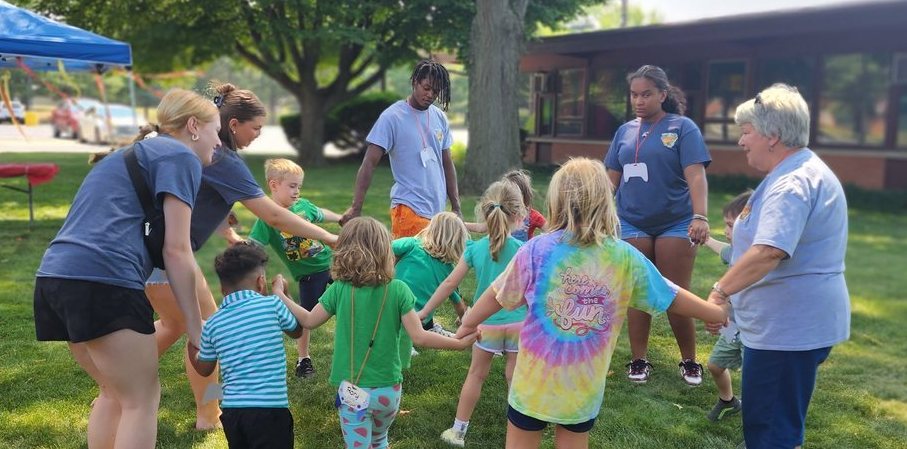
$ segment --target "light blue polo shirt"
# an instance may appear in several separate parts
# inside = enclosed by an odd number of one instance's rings
[[[668,114],[655,124],[644,123],[638,118],[622,125],[617,131],[604,160],[607,168],[623,173],[628,164],[644,163],[648,173],[648,180],[636,176],[627,178],[622,176],[616,193],[618,216],[648,234],[658,235],[682,220],[690,218],[693,214],[689,188],[684,175],[684,168],[694,164],[710,165],[711,158],[700,131],[694,122],[688,118],[677,114]],[[637,139],[640,144],[637,158]]]
[[[429,219],[438,213],[445,210],[447,199],[445,175],[442,164],[442,152],[450,149],[452,138],[446,116],[441,109],[433,105],[423,112],[410,107],[406,100],[399,100],[382,112],[367,137],[367,142],[381,147],[389,157],[394,181],[391,191],[391,207],[402,204],[410,207],[417,215]],[[428,148],[424,166],[421,154],[423,148]]]
[[[844,263],[848,234],[847,203],[840,182],[824,162],[809,149],[803,149],[786,158],[768,174],[755,191],[734,225],[731,264],[735,264],[752,245],[762,244],[777,248],[790,255],[761,280],[733,296],[731,300],[741,339],[746,347],[759,350],[802,351],[828,347],[848,339],[850,327],[850,299],[844,276]]]
[[[219,361],[223,385],[224,398],[221,404],[221,408],[288,408],[286,375],[287,366],[282,332],[295,330],[300,324],[277,296],[263,296],[251,290],[243,290],[225,296],[218,311],[207,320],[202,330],[199,359],[208,362]]]

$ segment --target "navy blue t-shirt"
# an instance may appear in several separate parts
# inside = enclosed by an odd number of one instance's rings
[[[152,268],[150,257],[144,244],[141,225],[144,218],[144,212],[127,171],[122,151],[117,151],[104,158],[87,175],[77,193],[62,227],[47,249],[36,276],[83,280],[136,289],[144,289],[144,282]],[[135,143],[135,149],[140,169],[155,197],[158,209],[162,207],[163,193],[171,194],[191,207],[195,203],[202,175],[202,167],[199,159],[186,145],[171,137],[162,135]]]
[[[674,114],[668,114],[655,124],[643,123],[638,118],[622,125],[617,131],[604,160],[606,167],[622,173],[616,197],[619,217],[649,234],[658,235],[681,220],[692,216],[692,206],[689,189],[683,172],[686,167],[695,164],[702,164],[707,167],[711,159],[700,131],[694,122],[686,117]],[[644,163],[648,179],[638,176]],[[640,143],[637,159],[637,139]]]
[[[214,163],[204,168],[202,172],[202,182],[192,214],[190,237],[193,251],[197,251],[210,237],[227,216],[235,202],[262,197],[264,193],[242,158],[236,152],[224,147],[216,149],[214,157]]]

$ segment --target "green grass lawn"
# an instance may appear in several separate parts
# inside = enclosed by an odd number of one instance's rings
[[[37,154],[2,154],[0,162],[57,162],[62,168],[54,182],[36,187],[36,225],[29,231],[26,195],[0,188],[0,334],[0,448],[85,448],[85,431],[90,402],[98,392],[90,379],[79,369],[63,343],[36,343],[32,317],[33,278],[44,250],[61,225],[74,194],[88,169],[85,155]],[[907,217],[851,210],[847,276],[853,307],[852,340],[835,348],[828,362],[822,367],[809,415],[806,448],[907,448],[907,330],[906,282],[903,271],[907,266]],[[686,388],[675,371],[679,354],[664,316],[655,318],[649,354],[656,371],[647,386],[630,385],[622,373],[630,352],[625,334],[618,345],[601,414],[591,436],[591,447],[632,448],[731,448],[742,439],[739,416],[715,425],[704,418],[716,399],[716,391],[709,378],[699,389]],[[469,366],[469,353],[424,350],[405,374],[402,408],[411,412],[398,418],[390,432],[393,449],[443,447],[437,436],[452,423],[460,387]],[[343,447],[333,402],[334,390],[327,382],[334,329],[333,321],[314,332],[313,349],[318,376],[310,381],[289,378],[291,410],[294,416],[297,448]],[[226,448],[222,432],[194,432],[194,407],[184,374],[181,352],[172,348],[161,360],[162,397],[159,418],[159,448]],[[506,398],[501,359],[497,359],[469,428],[467,447],[501,448],[504,441]],[[349,205],[357,165],[339,165],[307,172],[302,195],[321,206],[341,212]],[[383,166],[377,171],[363,211],[388,223],[389,167]],[[717,257],[702,249],[696,265],[693,290],[702,296],[724,270]],[[213,288],[218,288],[211,260],[225,245],[214,237],[197,256]],[[720,207],[732,193],[711,194],[713,233],[721,235]],[[698,358],[706,361],[714,339],[699,327]],[[454,313],[448,305],[439,312],[439,321],[452,328]],[[247,160],[259,180],[263,182],[262,157]],[[247,233],[254,218],[240,206],[239,215]],[[475,283],[469,278],[461,292],[471,299]],[[548,175],[536,175],[537,189],[543,193]],[[471,211],[476,198],[464,197],[464,211]],[[269,274],[285,271],[275,257]],[[24,185],[24,177],[1,182]],[[296,355],[290,339],[285,346]],[[732,376],[739,389],[739,373]],[[552,448],[550,437],[543,447]]]

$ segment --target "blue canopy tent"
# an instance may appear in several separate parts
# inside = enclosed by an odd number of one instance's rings
[[[57,71],[61,62],[66,71],[87,71],[102,73],[113,67],[121,67],[131,72],[132,58],[130,44],[98,35],[82,29],[54,21],[26,9],[17,7],[5,1],[0,0],[0,68],[19,68],[19,61],[35,71]],[[130,94],[133,111],[135,109],[135,96],[134,81],[130,73]]]

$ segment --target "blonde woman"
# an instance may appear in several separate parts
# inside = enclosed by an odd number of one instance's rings
[[[443,212],[434,216],[426,227],[414,237],[405,237],[393,241],[392,248],[397,261],[396,266],[396,278],[407,284],[416,296],[415,311],[419,311],[424,307],[435,290],[452,271],[455,265],[462,255],[468,239],[468,231],[458,216],[450,212]],[[401,334],[400,345],[400,357],[404,369],[409,368],[413,349],[413,343],[405,334]],[[452,335],[433,320],[433,314],[429,313],[422,321],[424,329],[433,331],[446,335]],[[466,312],[466,306],[462,301],[457,291],[448,295],[460,317]]]
[[[88,448],[151,448],[155,447],[160,389],[152,310],[144,291],[144,282],[152,268],[151,258],[143,242],[141,231],[144,214],[120,151],[109,155],[89,172],[76,195],[62,228],[47,248],[37,273],[34,298],[36,333],[39,341],[67,341],[74,358],[99,386],[100,393],[92,408],[88,423]],[[202,166],[210,164],[215,147],[220,145],[218,134],[220,122],[216,106],[209,100],[186,90],[174,89],[164,96],[157,110],[158,137],[137,141],[134,148],[143,177],[165,217],[166,230],[163,251],[164,264],[172,273],[171,284],[191,345],[199,345],[201,322],[195,293],[196,273],[189,236],[190,219],[202,176]],[[140,138],[153,130],[147,126]]]
[[[600,411],[611,357],[629,307],[655,312],[669,311],[710,321],[726,319],[728,313],[721,307],[704,302],[691,293],[668,282],[640,252],[619,238],[619,227],[610,182],[603,163],[589,159],[572,159],[555,173],[548,189],[548,234],[536,237],[522,246],[504,271],[481,296],[457,332],[457,337],[474,333],[478,325],[503,308],[511,311],[526,305],[529,309],[520,334],[519,352],[510,389],[506,446],[510,449],[538,448],[548,423],[555,424],[555,447],[588,448],[589,433]]]

